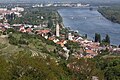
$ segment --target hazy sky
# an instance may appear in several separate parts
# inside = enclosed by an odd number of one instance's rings
[[[1,4],[3,2],[103,2],[107,3],[114,2],[120,2],[120,0],[0,0]]]

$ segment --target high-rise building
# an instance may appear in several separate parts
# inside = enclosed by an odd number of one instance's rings
[[[56,36],[59,37],[61,35],[59,33],[61,32],[59,32],[60,30],[59,31],[60,27],[58,23],[56,25]]]

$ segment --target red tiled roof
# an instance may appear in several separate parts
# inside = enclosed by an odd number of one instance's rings
[[[54,40],[56,38],[54,37],[49,37],[49,40]]]
[[[61,40],[62,44],[65,40]]]
[[[22,29],[19,31],[24,32],[25,32],[25,29]]]
[[[97,54],[92,50],[86,50],[86,53],[93,54]]]
[[[59,41],[55,44],[63,44],[63,43]]]
[[[50,32],[50,30],[37,30],[38,33],[45,33],[45,34]]]
[[[64,44],[64,43],[60,41],[59,41],[55,44],[58,44],[62,46],[63,48]]]

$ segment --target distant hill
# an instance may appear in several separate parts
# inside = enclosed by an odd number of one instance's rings
[[[94,3],[116,3],[120,2],[120,0],[0,0],[1,3],[5,3],[18,2],[28,2],[32,3],[41,2],[46,2],[50,3],[51,2],[81,2]]]

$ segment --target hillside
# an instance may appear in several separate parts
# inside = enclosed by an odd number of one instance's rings
[[[57,57],[57,54],[54,54],[53,52],[56,47],[53,43],[47,43],[44,38],[36,36],[37,35],[30,35],[17,32],[15,32],[11,34],[10,33],[9,37],[2,35],[0,38],[0,57],[0,74],[5,74],[0,76],[0,79],[5,80],[18,80],[16,79],[23,80],[34,80],[32,79],[38,80],[42,80],[46,78],[46,79],[53,80],[65,78],[67,79],[66,73],[61,66],[58,66],[59,59],[56,57],[54,57],[56,55]],[[53,56],[51,55],[55,55]]]
[[[79,63],[74,64],[73,65],[74,61],[77,62],[74,58],[70,58],[68,61],[64,60],[65,59],[59,56],[58,51],[61,51],[60,47],[56,45],[50,41],[48,41],[45,39],[39,36],[32,34],[33,35],[24,33],[16,32],[12,31],[14,32],[7,34],[9,35],[1,35],[0,40],[0,64],[0,74],[4,74],[5,75],[0,75],[0,79],[5,80],[43,80],[49,79],[50,80],[66,80],[81,79],[85,79],[89,74],[89,78],[91,78],[93,74],[94,75],[99,76],[102,74],[97,74],[95,66],[91,64],[93,64],[95,63],[90,61],[92,60],[88,60],[84,66],[83,64],[85,60],[84,59],[78,60]],[[73,69],[69,66],[77,66],[77,65],[85,67],[83,68],[83,72],[80,72]],[[87,74],[86,69],[91,69],[93,73],[88,73]],[[81,64],[80,65],[79,62],[80,60],[81,62]],[[86,66],[87,62],[89,66]],[[66,67],[68,66],[69,68]],[[77,67],[76,68],[77,70]],[[93,68],[95,69],[92,69]],[[94,71],[96,72],[93,72]],[[76,73],[77,72],[77,75]]]
[[[0,64],[0,75],[1,73],[0,78],[2,80],[48,80],[46,79],[53,80],[90,80],[94,78],[109,80],[116,79],[114,80],[120,79],[119,75],[120,63],[119,57],[117,58],[108,57],[104,57],[102,56],[109,54],[106,52],[103,53],[105,54],[102,54],[92,59],[88,59],[80,58],[82,59],[77,59],[71,56],[67,62],[63,57],[58,54],[58,52],[62,50],[59,45],[57,45],[52,42],[45,39],[40,36],[33,34],[22,33],[10,30],[9,30],[7,31],[8,35],[1,35],[0,38]],[[115,76],[113,77],[109,77],[113,75]],[[12,31],[12,33],[10,32],[8,31]]]
[[[28,8],[21,14],[24,16],[19,17],[11,15],[7,15],[8,23],[11,23],[10,27],[6,29],[4,25],[4,23],[1,27],[0,36],[0,80],[120,80],[120,63],[119,50],[113,51],[109,51],[109,49],[103,47],[106,45],[100,46],[99,47],[105,48],[101,50],[96,53],[90,50],[88,50],[89,48],[93,49],[95,49],[90,46],[87,47],[83,45],[88,45],[88,41],[93,44],[96,42],[89,41],[86,38],[81,40],[86,42],[82,43],[80,43],[75,40],[69,40],[68,37],[69,30],[60,25],[62,23],[62,19],[58,12],[54,9],[48,8],[41,9],[43,8]],[[55,33],[56,29],[55,23],[56,24],[57,22],[60,26],[60,37],[57,37]],[[82,38],[75,32],[71,33],[74,34],[75,38]],[[3,19],[1,25],[4,21]],[[96,45],[92,47],[97,47]],[[86,48],[88,48],[87,50],[86,52]],[[108,47],[109,45],[106,44]],[[115,48],[112,49],[116,49],[116,46]]]

